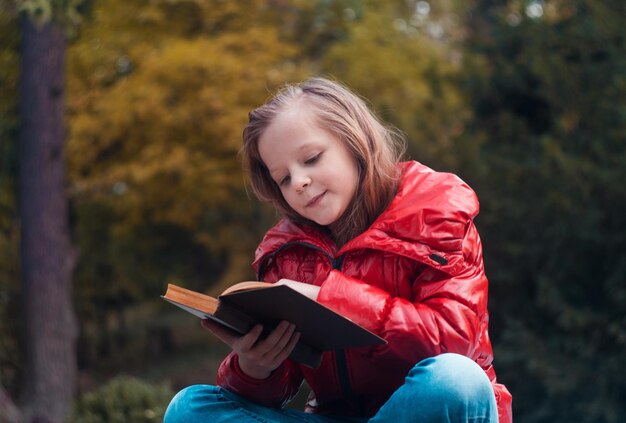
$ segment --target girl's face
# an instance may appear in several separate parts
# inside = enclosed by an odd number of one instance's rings
[[[261,158],[268,169],[273,179],[279,187],[286,202],[300,215],[323,226],[328,226],[334,232],[333,224],[343,215],[355,194],[359,178],[356,162],[346,147],[334,136],[316,125],[310,113],[302,106],[280,113],[261,135],[258,142],[258,147]]]

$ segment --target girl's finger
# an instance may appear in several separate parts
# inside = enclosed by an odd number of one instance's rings
[[[296,341],[293,341],[295,330],[295,325],[289,323],[286,330],[282,334],[278,341],[274,343],[272,348],[263,355],[263,360],[273,366],[279,366],[289,355],[295,346]],[[289,344],[291,343],[295,344],[292,346]],[[288,352],[284,350],[288,348]]]
[[[295,347],[300,338],[300,332],[294,332],[289,339],[287,344],[275,358],[275,362],[279,364],[288,358],[291,353]]]
[[[280,342],[286,331],[288,331],[290,324],[285,321],[281,321],[271,333],[262,341],[258,343],[255,347],[255,352],[260,355],[264,356],[268,354],[273,356],[272,352],[275,348],[278,342]]]
[[[234,348],[238,353],[252,350],[257,342],[262,333],[263,329],[262,325],[258,324],[251,329],[248,333],[241,337],[235,342],[236,348]]]
[[[293,335],[295,331],[295,325],[290,323],[289,323],[286,330],[284,331],[282,335],[279,339],[274,346],[273,350],[275,355],[280,353],[286,346],[289,342]]]

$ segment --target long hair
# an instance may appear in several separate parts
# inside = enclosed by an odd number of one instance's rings
[[[367,229],[389,204],[395,194],[399,178],[398,162],[405,150],[405,140],[397,129],[383,125],[363,100],[340,83],[323,78],[312,78],[298,84],[287,85],[263,105],[249,113],[249,121],[243,132],[242,162],[253,192],[262,201],[271,203],[283,215],[291,220],[317,225],[296,213],[283,198],[279,187],[271,177],[259,154],[258,145],[259,138],[279,114],[295,106],[306,107],[319,127],[333,135],[344,144],[354,158],[359,173],[359,183],[352,201],[335,226],[339,229],[332,234],[338,245],[342,245]]]

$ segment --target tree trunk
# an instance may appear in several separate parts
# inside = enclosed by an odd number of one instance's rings
[[[70,241],[68,214],[68,202],[65,190],[65,142],[64,105],[66,39],[62,30],[50,22],[38,28],[28,17],[23,17],[21,24],[22,33],[20,103],[21,125],[19,160],[19,209],[21,220],[21,260],[24,366],[24,372],[20,402],[26,422],[49,422],[60,423],[64,421],[74,396],[77,376],[76,351],[77,325],[71,299],[71,279],[75,261],[75,254]]]
[[[21,422],[21,416],[18,409],[14,404],[10,396],[1,384],[0,387],[0,422],[5,423],[17,423]]]

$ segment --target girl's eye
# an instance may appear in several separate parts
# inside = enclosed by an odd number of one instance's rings
[[[322,153],[319,153],[314,156],[306,160],[305,163],[306,164],[308,165],[313,164],[317,162],[321,156]]]
[[[282,186],[283,186],[289,183],[290,177],[289,175],[288,175],[279,180],[279,185]]]

